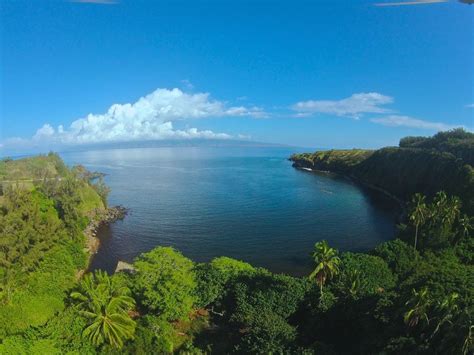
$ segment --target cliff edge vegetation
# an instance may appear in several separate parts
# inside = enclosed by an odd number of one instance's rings
[[[86,238],[83,231],[96,214],[105,210],[108,191],[101,180],[93,182],[84,176],[82,167],[68,168],[57,154],[51,154],[15,160],[6,158],[0,161],[0,321],[0,336],[18,333],[30,327],[43,325],[55,314],[64,308],[64,292],[75,284],[77,272],[87,267],[88,257]]]
[[[421,193],[431,198],[439,191],[443,190],[450,195],[456,195],[460,197],[463,203],[463,208],[471,213],[474,211],[474,134],[461,129],[456,129],[445,132],[440,132],[432,137],[407,137],[400,140],[399,147],[388,147],[376,150],[338,150],[320,151],[313,153],[294,154],[291,158],[295,167],[334,172],[350,177],[361,182],[386,191],[404,201],[408,201],[411,196],[416,193]]]

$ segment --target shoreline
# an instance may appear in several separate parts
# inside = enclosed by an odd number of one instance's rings
[[[100,247],[100,240],[97,235],[99,228],[104,225],[110,224],[118,220],[123,220],[129,211],[124,206],[118,205],[119,206],[108,207],[104,209],[94,210],[92,211],[89,224],[86,227],[83,232],[86,239],[86,249],[88,256],[87,266],[85,270],[89,269],[93,256],[97,253]]]
[[[299,166],[294,160],[292,166],[296,169],[305,171],[310,172],[326,174],[332,174],[339,177],[346,179],[352,182],[360,185],[371,190],[381,193],[395,202],[396,202],[400,209],[400,214],[398,217],[399,221],[403,220],[403,218],[406,214],[406,202],[386,190],[371,184],[362,180],[358,178],[353,175],[349,175],[331,171],[327,170],[322,170]]]

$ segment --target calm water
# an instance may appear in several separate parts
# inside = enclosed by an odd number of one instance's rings
[[[227,148],[156,148],[104,150],[62,154],[68,164],[81,163],[90,169],[107,173],[106,182],[111,188],[110,205],[120,204],[130,208],[130,214],[124,219],[100,230],[102,245],[91,266],[110,271],[114,269],[118,260],[131,261],[138,255],[157,246],[173,246],[195,261],[207,261],[216,256],[226,255],[275,271],[297,275],[307,272],[311,266],[309,255],[315,242],[324,239],[340,250],[360,251],[369,249],[394,236],[397,207],[384,197],[364,189],[344,179],[324,174],[318,174],[294,169],[286,158],[295,151],[279,148]]]

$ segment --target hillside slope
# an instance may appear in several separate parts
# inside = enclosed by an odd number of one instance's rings
[[[5,159],[0,163],[0,322],[0,338],[8,335],[15,334],[28,328],[41,326],[58,312],[64,309],[64,293],[75,284],[78,271],[86,268],[88,257],[86,250],[86,239],[83,231],[95,215],[105,210],[106,195],[100,195],[101,188],[79,173],[77,168],[69,169],[57,154],[15,160]]]
[[[86,177],[80,176],[74,170],[68,168],[57,154],[51,153],[47,155],[42,155],[14,160],[6,158],[0,161],[0,196],[10,187],[17,187],[26,189],[32,191],[45,183],[51,184],[76,175],[75,178],[78,183],[77,189],[80,197],[80,203],[79,210],[86,215],[97,209],[104,209],[105,205],[103,200],[94,187]]]
[[[470,212],[474,211],[474,170],[471,162],[474,155],[474,134],[458,130],[448,132],[442,132],[431,138],[410,137],[402,139],[399,147],[387,147],[375,151],[365,150],[334,150],[321,152],[298,154],[294,155],[290,158],[296,167],[335,172],[355,179],[361,182],[384,190],[403,200],[407,200],[415,193],[419,192],[431,197],[437,192],[443,190],[449,194],[458,196],[463,200],[464,209]]]

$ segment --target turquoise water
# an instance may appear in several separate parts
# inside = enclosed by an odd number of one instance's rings
[[[138,255],[157,246],[173,246],[195,261],[207,261],[214,257],[224,255],[243,260],[274,271],[298,275],[306,273],[311,265],[309,255],[315,242],[325,239],[333,246],[343,251],[364,251],[394,237],[397,212],[396,205],[379,194],[371,192],[342,178],[294,169],[286,158],[295,150],[284,148],[160,148],[116,149],[62,154],[68,164],[84,164],[87,168],[107,173],[106,182],[111,188],[110,205],[122,204],[131,210],[124,220],[100,229],[101,248],[93,260],[92,267],[112,271],[118,260],[131,261]]]

